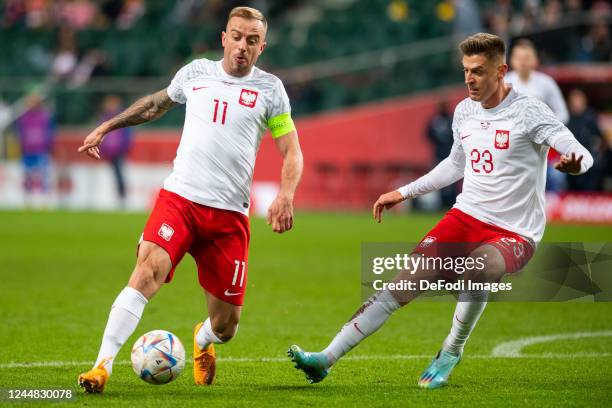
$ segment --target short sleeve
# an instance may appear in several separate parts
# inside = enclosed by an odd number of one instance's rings
[[[268,109],[267,125],[271,132],[274,139],[275,138],[280,137],[296,129],[291,116],[291,109],[289,99],[281,80],[277,79],[272,95],[270,108]]]
[[[271,104],[268,115],[268,119],[287,113],[291,114],[291,109],[289,99],[285,89],[281,80],[277,78],[273,91]]]
[[[534,98],[529,98],[525,106],[524,118],[526,129],[528,136],[534,143],[541,144],[545,144],[551,146],[551,138],[553,138],[571,133],[557,118],[550,108],[544,103]]]
[[[194,70],[194,62],[191,62],[180,69],[175,75],[167,89],[168,96],[176,103],[185,104],[187,101],[186,95],[185,95],[183,90],[183,86],[189,79],[191,77]]]

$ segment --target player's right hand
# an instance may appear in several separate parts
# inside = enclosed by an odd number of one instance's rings
[[[280,193],[275,199],[269,207],[266,219],[267,224],[272,226],[273,231],[280,234],[290,230],[293,226],[293,204],[292,199],[284,194]]]
[[[100,160],[100,154],[99,147],[105,135],[105,133],[98,127],[87,136],[84,140],[82,146],[78,148],[78,153],[86,152],[87,155],[95,159]]]
[[[401,202],[405,200],[405,199],[399,191],[396,190],[391,192],[381,195],[378,199],[373,206],[373,217],[378,223],[382,223],[382,213],[384,209],[389,209]]]

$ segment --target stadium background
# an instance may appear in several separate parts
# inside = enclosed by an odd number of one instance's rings
[[[318,389],[301,388],[303,381],[282,358],[283,349],[295,341],[310,347],[323,347],[360,301],[359,276],[360,243],[368,241],[416,241],[436,223],[444,204],[436,193],[396,212],[381,227],[373,224],[366,213],[378,195],[420,176],[435,164],[434,149],[427,137],[427,124],[442,102],[452,105],[465,96],[456,45],[467,34],[482,30],[497,33],[510,42],[529,37],[538,47],[543,71],[555,77],[565,96],[574,88],[584,90],[604,135],[594,142],[600,174],[592,191],[557,191],[548,193],[549,223],[545,241],[612,241],[610,146],[612,138],[612,16],[609,1],[551,0],[452,0],[421,1],[399,0],[257,1],[9,0],[0,2],[0,221],[0,298],[5,347],[0,348],[0,387],[74,387],[75,375],[92,359],[111,303],[133,265],[133,246],[146,219],[146,213],[170,167],[180,135],[184,108],[179,106],[160,120],[134,130],[133,142],[124,162],[127,192],[124,202],[118,197],[111,165],[77,155],[76,148],[100,119],[101,104],[108,95],[118,95],[125,106],[140,96],[166,87],[175,71],[194,57],[219,58],[220,34],[231,6],[248,4],[261,9],[269,17],[268,46],[258,65],[282,78],[289,92],[305,158],[305,172],[296,200],[296,230],[277,238],[255,213],[247,305],[238,338],[223,348],[219,388],[212,389],[207,402],[213,405],[240,398],[243,404],[263,404],[283,397],[295,404],[467,404],[610,405],[610,307],[608,303],[526,304],[491,304],[468,346],[469,356],[457,372],[458,385],[433,396],[415,392],[413,381],[440,344],[451,320],[453,304],[417,303],[363,345]],[[53,115],[48,191],[26,196],[17,123],[34,94]],[[203,313],[191,259],[184,260],[175,282],[151,303],[137,332],[160,327],[175,331],[189,348],[191,326]],[[133,376],[127,364],[119,364],[103,404],[197,404],[198,395],[185,377],[161,390],[148,387]],[[261,215],[277,188],[281,162],[268,136],[261,147],[255,172],[254,211]],[[530,358],[487,360],[494,345],[517,337],[582,333],[608,333],[598,337],[530,347]],[[129,359],[129,350],[123,350],[118,359]]]

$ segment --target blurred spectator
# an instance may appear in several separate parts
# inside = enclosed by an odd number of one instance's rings
[[[526,39],[520,39],[515,43],[511,53],[510,64],[513,70],[506,75],[505,81],[512,84],[515,89],[524,94],[538,98],[549,106],[555,115],[561,122],[566,123],[569,119],[569,114],[562,94],[556,82],[549,76],[536,70],[538,63],[537,52],[532,42]],[[547,181],[546,190],[558,192],[564,190],[566,185],[566,178],[564,173],[559,172],[554,169],[554,164],[558,158],[558,154],[552,150],[548,157],[547,176]]]
[[[594,0],[591,5],[591,11],[592,11],[600,15],[606,14],[610,14],[612,10],[612,5],[610,4],[610,0]]]
[[[475,33],[483,31],[482,22],[478,5],[474,0],[454,0],[455,16],[453,23],[453,35],[457,38],[464,38]]]
[[[513,70],[507,74],[505,79],[507,83],[511,83],[515,89],[524,94],[536,97],[548,105],[561,122],[567,123],[569,117],[567,108],[561,92],[555,81],[549,76],[536,70],[538,63],[538,58],[536,49],[532,42],[526,39],[522,39],[517,41],[512,49],[510,64]]]
[[[34,92],[27,97],[26,104],[26,111],[17,119],[15,123],[20,145],[25,175],[24,180],[24,187],[27,205],[35,204],[39,197],[44,200],[50,189],[50,156],[52,151],[55,134],[55,127],[53,115],[43,104],[41,95]]]
[[[43,27],[49,25],[51,21],[50,6],[52,3],[52,1],[44,0],[31,0],[26,2],[26,25],[31,28],[38,28]]]
[[[77,56],[76,41],[74,31],[69,28],[61,28],[58,34],[58,48],[52,62],[51,73],[54,78],[59,79],[67,79],[72,73],[76,67],[78,61]]]
[[[436,165],[449,156],[453,143],[452,120],[452,114],[448,103],[441,102],[436,113],[429,121],[427,127],[427,137],[431,144],[434,150],[435,160]],[[454,204],[457,190],[455,184],[442,188],[441,193],[442,204],[446,208],[450,208]]]
[[[560,0],[547,0],[544,7],[543,12],[542,18],[543,26],[546,28],[556,27],[560,23],[563,13],[563,7]]]
[[[145,14],[146,10],[146,3],[142,0],[124,0],[122,9],[117,19],[117,26],[122,29],[129,29]]]
[[[565,3],[566,12],[566,16],[571,16],[576,15],[582,12],[583,10],[582,0],[566,0]]]
[[[4,10],[2,23],[6,26],[16,26],[23,25],[29,28],[39,28],[49,26],[53,24],[52,13],[52,8],[53,2],[49,0],[7,0],[4,5]]]
[[[568,187],[569,191],[596,191],[601,189],[602,171],[605,167],[604,161],[608,145],[598,125],[596,113],[588,107],[588,103],[587,98],[583,91],[575,89],[570,92],[568,97],[570,112],[570,119],[567,126],[581,144],[588,149],[594,159],[593,167],[585,174],[578,176],[572,176],[566,175]]]
[[[201,15],[204,7],[204,2],[197,0],[176,0],[174,7],[170,13],[169,17],[170,21],[174,24],[181,25],[186,23],[195,17]]]
[[[512,4],[510,0],[498,0],[489,5],[484,14],[484,19],[490,31],[501,37],[506,41],[509,39],[509,30],[510,24],[513,14]]]
[[[98,9],[96,5],[90,0],[64,0],[62,1],[58,1],[57,10],[58,25],[63,26],[67,26],[78,30],[82,30],[92,25],[96,20]]]
[[[526,0],[523,4],[522,10],[517,10],[514,12],[510,11],[508,14],[509,22],[509,30],[512,35],[520,35],[524,33],[530,32],[538,28],[541,17],[541,9],[539,0]]]
[[[592,25],[587,35],[581,38],[577,59],[582,61],[597,62],[606,62],[612,60],[612,41],[607,22],[604,20],[600,20]]]
[[[127,192],[124,174],[124,159],[131,147],[132,141],[132,128],[123,128],[111,132],[106,135],[100,149],[102,159],[108,160],[111,164],[115,177],[118,195],[121,207],[125,208]],[[120,97],[116,95],[109,95],[104,98],[101,106],[100,119],[101,123],[115,116],[123,110],[122,102]]]
[[[17,25],[23,21],[25,14],[25,6],[23,0],[7,0],[3,6],[3,14],[2,24],[9,27]]]

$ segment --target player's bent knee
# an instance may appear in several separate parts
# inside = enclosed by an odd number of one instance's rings
[[[160,284],[164,282],[172,267],[172,263],[168,254],[164,249],[152,243],[147,243],[148,245],[140,250],[138,255],[137,266],[136,268],[138,272],[144,279],[148,280],[152,279],[156,282]]]

